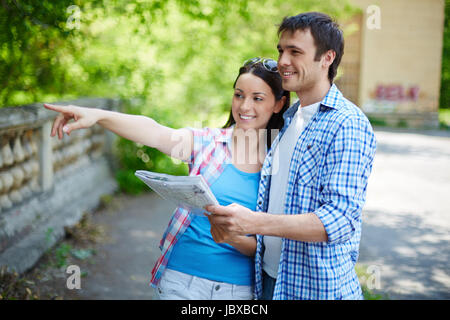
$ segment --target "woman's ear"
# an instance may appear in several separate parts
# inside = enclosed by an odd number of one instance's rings
[[[279,113],[282,109],[284,105],[286,102],[286,96],[284,96],[278,101],[276,101],[275,107],[273,112],[275,113]]]

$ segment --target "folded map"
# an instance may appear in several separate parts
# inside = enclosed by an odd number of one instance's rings
[[[134,174],[158,194],[163,198],[174,203],[178,206],[186,209],[197,215],[211,214],[203,209],[205,205],[215,205],[219,204],[214,195],[211,191],[203,176],[199,175],[195,176],[176,176],[158,173],[142,170],[138,170]]]

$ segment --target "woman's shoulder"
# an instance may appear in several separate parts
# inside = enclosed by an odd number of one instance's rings
[[[206,127],[198,129],[194,128],[190,128],[195,136],[203,137],[207,137],[211,139],[212,140],[218,140],[227,139],[232,135],[233,127],[223,128],[213,128]]]

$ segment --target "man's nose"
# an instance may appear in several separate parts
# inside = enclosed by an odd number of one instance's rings
[[[289,55],[284,54],[280,54],[279,56],[278,63],[279,66],[289,66],[290,64],[290,60],[288,56]]]

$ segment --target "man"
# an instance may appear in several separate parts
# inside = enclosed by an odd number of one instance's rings
[[[343,97],[333,81],[343,53],[344,46],[342,32],[329,16],[315,11],[285,18],[279,27],[278,68],[283,80],[283,89],[296,92],[300,100],[285,111],[285,125],[272,145],[263,164],[256,212],[235,204],[227,206],[208,206],[212,228],[223,232],[213,232],[218,243],[225,239],[219,234],[256,234],[258,242],[256,254],[255,298],[260,299],[362,299],[362,292],[354,268],[358,257],[361,232],[361,214],[365,199],[367,183],[371,170],[376,147],[375,137],[369,121],[359,108]]]

